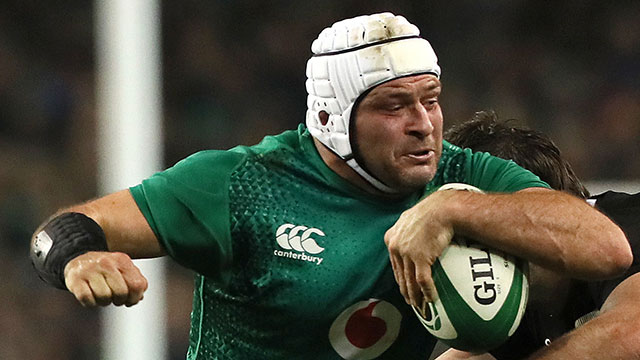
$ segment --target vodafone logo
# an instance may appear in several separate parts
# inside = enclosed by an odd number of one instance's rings
[[[324,248],[318,245],[316,240],[310,236],[316,236],[325,237],[324,232],[316,228],[310,228],[301,225],[297,226],[296,225],[287,223],[280,226],[276,232],[276,241],[280,248],[290,251],[274,250],[274,255],[282,257],[290,258],[312,262],[319,266],[324,258],[306,255],[309,254],[315,255],[323,252]]]
[[[359,302],[345,309],[334,321],[329,331],[329,339],[333,348],[343,359],[364,360],[373,359],[379,356],[391,346],[398,336],[401,325],[402,315],[391,303],[377,299],[371,299]]]

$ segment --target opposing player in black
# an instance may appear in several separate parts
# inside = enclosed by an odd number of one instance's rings
[[[563,274],[546,270],[532,264],[530,301],[522,322],[518,330],[506,344],[490,352],[497,360],[510,359],[640,359],[640,308],[638,301],[640,297],[640,205],[640,193],[632,194],[609,191],[592,197],[549,137],[537,131],[511,125],[507,122],[498,120],[494,112],[480,112],[470,121],[449,129],[445,135],[448,140],[457,145],[512,160],[535,173],[552,187],[585,199],[616,222],[626,234],[634,254],[633,265],[622,275],[609,280],[585,281],[571,279]],[[487,355],[473,355],[450,351],[438,359],[492,359]]]

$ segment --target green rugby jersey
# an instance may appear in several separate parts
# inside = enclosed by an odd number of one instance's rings
[[[191,321],[189,359],[426,359],[435,342],[403,300],[394,279],[383,237],[402,212],[444,183],[461,182],[472,184],[486,191],[511,192],[533,186],[547,186],[535,176],[511,162],[456,147],[445,142],[438,172],[423,193],[401,201],[375,198],[340,177],[327,167],[319,155],[308,132],[302,124],[297,130],[267,137],[257,146],[236,148],[226,151],[205,151],[197,153],[129,190],[167,253],[179,263],[197,272]]]

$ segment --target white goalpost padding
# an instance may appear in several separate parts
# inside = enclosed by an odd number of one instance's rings
[[[161,123],[162,109],[161,98],[160,3],[156,0],[94,0],[95,19],[97,86],[96,94],[98,115],[98,149],[99,191],[101,195],[128,188],[161,169],[163,156]],[[103,359],[114,360],[158,360],[167,359],[166,310],[164,268],[164,260],[137,260],[136,264],[149,281],[149,287],[142,302],[131,308],[110,306],[103,311]]]

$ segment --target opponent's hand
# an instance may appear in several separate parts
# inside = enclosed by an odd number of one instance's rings
[[[128,307],[136,304],[141,301],[149,283],[127,254],[118,252],[89,252],[72,259],[65,267],[64,272],[66,285],[69,290],[84,307],[106,306],[112,303],[117,306],[124,305]]]
[[[431,266],[450,242],[453,236],[453,226],[447,222],[446,217],[439,211],[444,201],[451,196],[452,191],[440,191],[432,194],[402,214],[396,223],[385,233],[385,244],[387,245],[394,274],[401,292],[407,303],[421,309],[424,302],[433,302],[437,297],[437,293],[431,272]]]

